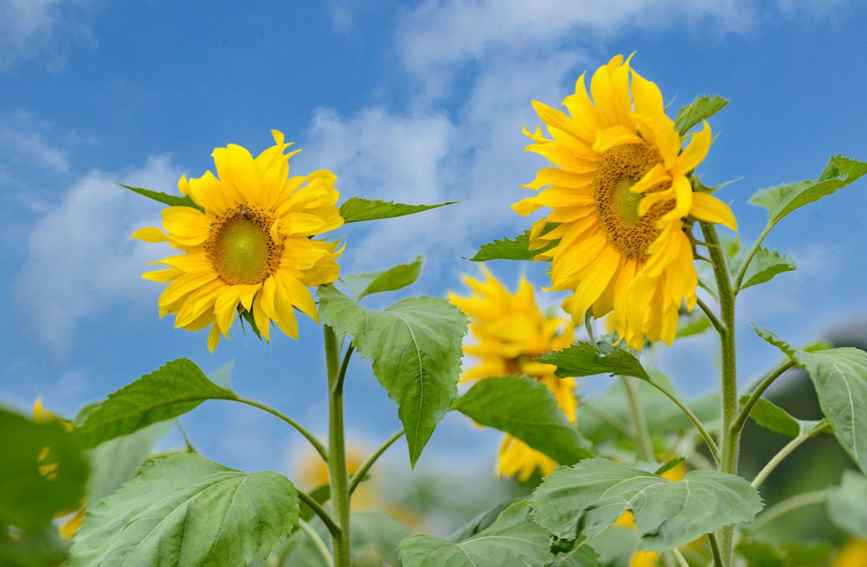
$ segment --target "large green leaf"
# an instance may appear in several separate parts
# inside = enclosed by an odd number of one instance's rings
[[[560,377],[580,377],[606,373],[627,376],[631,376],[646,380],[651,378],[636,357],[623,349],[609,346],[605,343],[600,343],[596,346],[585,342],[580,342],[562,350],[546,354],[537,360],[541,363],[557,365],[556,375]]]
[[[530,231],[525,231],[524,233],[514,238],[505,238],[484,244],[480,249],[470,260],[477,262],[483,262],[493,260],[534,260],[537,255],[548,250],[556,245],[556,243],[551,243],[543,248],[531,251],[529,248],[529,239]]]
[[[768,400],[764,398],[759,398],[751,410],[750,416],[757,424],[771,431],[792,437],[796,437],[808,431],[819,424],[819,421],[805,420],[799,420],[791,415],[783,409]],[[740,401],[742,405],[749,399],[749,396],[743,396]]]
[[[867,538],[867,477],[852,471],[844,471],[841,485],[830,490],[827,504],[829,517],[832,523],[850,534],[862,538]]]
[[[857,180],[867,172],[867,164],[856,160],[837,155],[831,157],[828,163],[816,181],[809,180],[758,190],[750,198],[749,203],[765,208],[769,214],[768,224],[772,226],[779,222],[783,217],[797,209],[831,194]]]
[[[454,403],[453,408],[460,411],[480,424],[494,428],[512,435],[536,450],[542,452],[561,464],[570,465],[591,456],[589,443],[581,437],[577,429],[560,409],[553,393],[540,381],[528,377],[506,376],[488,378],[477,382],[460,398]]]
[[[140,474],[117,491],[89,508],[83,524],[77,533],[72,549],[72,566],[113,565],[141,566],[160,565],[202,565],[234,567],[263,559],[295,528],[298,517],[298,500],[294,485],[282,475],[271,472],[249,474],[227,468],[194,454],[183,454],[156,460],[144,468]]]
[[[87,413],[76,429],[77,435],[87,447],[93,447],[118,436],[125,435],[157,422],[173,418],[190,411],[207,399],[236,399],[236,394],[216,385],[193,363],[183,358],[169,362],[156,371],[144,376],[112,394],[103,402]]]
[[[467,327],[467,318],[456,307],[441,299],[429,297],[416,297],[405,299],[381,311],[365,309],[332,286],[320,286],[319,291],[321,320],[338,332],[352,335],[356,347],[361,356],[372,361],[373,372],[389,395],[398,405],[398,413],[406,433],[411,463],[413,467],[437,425],[456,399],[462,351],[461,341]]]
[[[144,196],[158,202],[171,206],[185,206],[202,210],[202,208],[193,201],[189,196],[183,195],[172,195],[164,193],[141,188],[133,187],[121,184],[121,186],[140,195]]]
[[[399,290],[414,283],[419,277],[422,265],[423,257],[419,255],[412,263],[398,265],[383,271],[341,276],[341,280],[345,282],[352,291],[357,302],[368,295],[375,293]]]
[[[761,246],[752,259],[746,272],[740,288],[741,290],[756,285],[767,282],[777,275],[782,273],[796,270],[796,264],[793,258],[786,254],[782,254],[775,250],[773,251]],[[740,263],[733,263],[732,269],[740,270]]]
[[[0,491],[0,525],[11,525],[32,532],[44,526],[58,513],[73,510],[79,506],[88,475],[88,464],[76,439],[58,422],[36,423],[18,414],[0,409]],[[0,531],[0,540],[5,534]]]
[[[771,332],[757,327],[756,331],[761,337],[781,350],[799,366],[807,371],[813,383],[823,413],[831,423],[838,441],[856,462],[863,472],[867,473],[867,353],[859,349],[848,347],[809,352],[794,348]]]
[[[459,542],[451,541],[426,535],[413,535],[403,540],[398,547],[403,567],[497,567],[527,565],[542,566],[552,559],[548,533],[532,521],[527,501],[522,501],[507,508],[491,526],[467,539]]]
[[[409,215],[457,203],[456,201],[442,203],[431,205],[410,205],[385,201],[364,199],[356,197],[351,197],[340,206],[340,213],[346,223],[358,222],[391,218]]]
[[[752,520],[762,508],[761,498],[748,482],[738,476],[708,471],[690,471],[681,481],[671,482],[656,475],[602,459],[585,460],[570,468],[561,468],[545,478],[533,494],[532,503],[536,520],[558,538],[572,540],[579,536],[583,539],[591,539],[616,521],[626,510],[631,510],[642,537],[641,548],[648,551],[663,551],[677,547],[724,526]]]
[[[678,110],[675,126],[681,137],[693,127],[711,116],[726,106],[729,101],[722,97],[715,95],[700,95],[691,103]]]

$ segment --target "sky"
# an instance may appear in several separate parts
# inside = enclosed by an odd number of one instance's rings
[[[716,194],[736,212],[741,242],[750,243],[765,225],[766,211],[746,204],[753,190],[817,176],[832,153],[867,159],[865,2],[836,0],[443,0],[366,2],[362,0],[210,2],[203,1],[0,0],[0,244],[4,248],[0,285],[0,403],[25,410],[41,395],[47,408],[66,417],[173,358],[188,357],[209,373],[233,362],[232,384],[241,395],[273,405],[321,434],[327,426],[321,328],[303,321],[297,342],[279,334],[269,346],[236,330],[211,356],[204,334],[174,329],[172,318],[158,319],[156,301],[162,286],[139,278],[148,261],[167,256],[164,249],[128,238],[137,228],[159,224],[160,205],[122,190],[119,183],[173,192],[182,173],[196,178],[212,167],[212,148],[235,142],[257,153],[272,143],[270,129],[279,129],[304,150],[290,162],[295,174],[323,168],[336,172],[341,199],[356,196],[418,204],[457,200],[461,204],[419,215],[337,230],[348,246],[340,262],[344,273],[380,269],[426,256],[421,281],[405,292],[369,302],[379,308],[406,294],[444,296],[450,290],[464,291],[460,275],[480,272],[467,260],[484,242],[522,232],[530,222],[509,210],[545,160],[522,149],[529,143],[520,130],[538,125],[531,99],[557,107],[583,69],[593,70],[614,55],[634,53],[633,67],[660,87],[673,112],[700,94],[720,94],[732,102],[709,122],[717,139],[698,171],[707,185],[739,179]],[[810,341],[831,328],[867,317],[863,244],[866,234],[867,184],[864,180],[783,220],[766,243],[795,257],[799,270],[744,293],[739,305],[740,370],[744,382],[776,363],[777,354],[751,333],[751,319],[797,344]],[[225,402],[208,402],[183,419],[191,438],[210,458],[243,470],[293,470],[303,451],[300,437],[269,415]],[[377,384],[366,361],[354,361],[347,382],[347,420],[351,442],[372,449],[399,427],[396,408]],[[442,466],[491,468],[499,434],[474,428],[464,417],[449,415],[417,465],[423,471]],[[710,334],[661,349],[656,360],[689,397],[713,390],[717,348]],[[488,267],[514,289],[522,271],[538,286],[546,284],[543,265],[494,262]],[[389,454],[391,466],[409,468],[404,444]],[[579,391],[592,391],[602,378],[587,378]],[[559,300],[539,293],[540,303],[555,306]]]

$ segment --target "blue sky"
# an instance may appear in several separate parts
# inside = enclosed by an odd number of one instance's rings
[[[0,0],[0,242],[3,246],[0,319],[0,402],[24,408],[41,394],[48,408],[67,415],[171,359],[187,355],[209,373],[234,360],[233,384],[243,395],[274,405],[322,433],[326,424],[320,329],[305,322],[297,342],[282,336],[266,347],[238,331],[211,356],[204,335],[173,329],[171,319],[157,320],[159,285],[139,279],[147,261],[165,255],[157,247],[128,240],[134,229],[158,223],[160,206],[122,191],[116,182],[172,191],[180,174],[199,176],[212,166],[212,148],[236,142],[256,153],[271,143],[270,128],[280,129],[306,151],[291,160],[296,173],[325,167],[336,172],[341,195],[415,202],[462,201],[450,209],[338,231],[349,242],[341,264],[346,272],[382,268],[426,255],[422,281],[410,291],[440,296],[461,286],[459,274],[478,270],[465,260],[485,241],[523,231],[528,222],[508,210],[544,160],[526,152],[520,125],[536,126],[531,98],[557,106],[583,69],[594,69],[615,54],[636,52],[632,66],[658,84],[675,109],[703,93],[724,95],[733,102],[710,123],[718,137],[699,171],[709,184],[744,177],[717,195],[732,204],[745,243],[758,235],[766,212],[746,204],[753,189],[816,176],[834,152],[867,160],[867,115],[864,111],[867,5],[853,1],[743,0],[468,0],[299,2],[254,0],[243,3],[69,0]],[[750,334],[751,319],[794,341],[808,341],[835,324],[866,316],[864,249],[867,184],[863,181],[783,221],[767,243],[795,256],[800,270],[743,294],[740,344],[743,379],[772,364],[776,355]],[[184,419],[191,436],[212,458],[239,468],[290,470],[302,443],[280,423],[249,408],[214,401]],[[373,379],[366,361],[355,363],[348,382],[350,436],[370,448],[399,427],[396,410]],[[480,432],[458,416],[449,416],[418,465],[433,468],[436,460],[489,463],[494,459],[497,434]],[[711,337],[685,340],[658,358],[692,396],[712,388],[716,345]],[[543,267],[497,264],[490,268],[513,287],[520,269],[544,285]],[[406,464],[404,448],[391,456],[396,467]]]

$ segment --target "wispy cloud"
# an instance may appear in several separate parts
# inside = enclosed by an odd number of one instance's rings
[[[60,55],[59,48],[67,39],[76,39],[89,38],[89,31],[77,20],[81,11],[86,11],[95,4],[94,0],[0,0],[0,72],[20,61],[48,55],[52,59]]]

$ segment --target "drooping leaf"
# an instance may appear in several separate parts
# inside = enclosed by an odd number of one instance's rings
[[[411,463],[413,467],[437,425],[456,398],[462,352],[461,341],[467,327],[467,318],[456,307],[441,299],[429,297],[416,297],[405,299],[381,311],[365,309],[332,286],[320,286],[319,291],[321,320],[337,332],[352,335],[354,344],[362,357],[372,361],[373,372],[389,395],[398,405],[398,414],[405,428]]]
[[[235,567],[265,558],[296,526],[298,517],[298,499],[294,486],[284,476],[271,472],[249,474],[227,468],[194,454],[182,454],[159,459],[146,466],[140,474],[117,491],[89,508],[83,524],[76,535],[71,552],[73,567],[96,565],[211,565],[215,567]]]
[[[418,255],[412,263],[398,265],[383,271],[341,276],[341,280],[345,282],[352,291],[357,302],[368,295],[375,293],[399,290],[412,284],[418,279],[422,265],[423,257]]]
[[[808,431],[817,425],[820,421],[804,420],[800,420],[792,416],[786,411],[765,398],[760,398],[753,407],[750,413],[750,417],[759,425],[771,431],[792,437],[796,437],[804,432]],[[740,401],[743,405],[750,396],[743,396]]]
[[[691,103],[679,109],[675,123],[675,128],[681,136],[687,133],[691,128],[705,120],[726,106],[729,101],[722,97],[715,95],[700,95]]]
[[[844,474],[840,485],[830,490],[827,507],[830,521],[839,528],[856,537],[867,538],[867,486],[867,476],[846,470]]]
[[[778,274],[796,270],[796,264],[793,258],[786,254],[782,254],[775,250],[773,251],[761,246],[752,259],[743,279],[740,290],[769,281]],[[740,270],[740,264],[734,264],[733,269]]]
[[[119,184],[123,187],[138,194],[164,204],[171,206],[184,206],[202,210],[202,207],[198,206],[189,196],[183,195],[172,195],[161,192]]]
[[[828,565],[832,549],[827,543],[820,543],[810,544],[748,541],[744,541],[737,545],[737,552],[746,559],[747,567],[819,567]]]
[[[431,205],[412,205],[376,200],[371,200],[355,197],[351,197],[340,206],[340,213],[346,223],[358,222],[391,218],[409,215],[457,203],[456,201],[442,203]]]
[[[533,522],[528,503],[523,501],[508,507],[491,526],[479,533],[461,542],[456,542],[425,535],[414,535],[404,539],[399,546],[399,553],[403,567],[501,567],[509,565],[544,565],[553,558],[549,548],[549,534]]]
[[[766,209],[769,214],[768,226],[773,226],[788,214],[797,209],[831,194],[857,180],[867,172],[867,163],[837,155],[830,158],[829,162],[816,180],[807,180],[760,190],[756,191],[748,202]]]
[[[624,512],[631,509],[636,524],[642,535],[641,548],[648,551],[664,551],[684,544],[724,526],[752,520],[762,508],[761,496],[742,477],[710,471],[690,471],[681,481],[671,482],[656,475],[599,458],[585,460],[570,468],[561,468],[545,478],[533,494],[532,501],[536,522],[560,539],[591,538],[617,521]]]
[[[73,510],[79,506],[88,475],[88,465],[79,442],[58,422],[36,423],[18,414],[0,408],[0,495],[0,525],[15,526],[29,532],[34,532],[50,522],[57,513]]]
[[[156,371],[144,376],[112,394],[103,402],[85,415],[83,422],[74,430],[85,446],[89,448],[119,436],[128,434],[154,423],[176,417],[190,411],[207,399],[233,399],[237,397],[234,393],[218,386],[208,379],[196,365],[187,359],[182,358],[169,362]]]
[[[513,238],[503,238],[483,245],[480,249],[470,260],[476,262],[483,262],[493,260],[534,260],[537,255],[550,249],[556,245],[556,243],[552,243],[542,248],[535,250],[529,250],[529,239],[530,231],[525,231],[520,235]]]
[[[560,464],[569,465],[591,456],[589,443],[581,437],[576,427],[560,409],[553,393],[540,381],[528,377],[506,376],[488,378],[477,382],[453,404],[453,408],[463,413],[477,422],[510,434],[535,449],[547,455]]]
[[[847,453],[852,457],[863,472],[867,473],[867,353],[859,349],[848,347],[809,352],[794,348],[770,331],[756,327],[756,331],[762,338],[779,348],[799,366],[806,370],[812,381],[823,413],[830,421],[838,441]]]
[[[650,377],[637,358],[624,349],[613,347],[604,343],[600,343],[596,346],[582,341],[563,350],[546,354],[537,360],[541,363],[557,365],[556,375],[560,377],[574,377],[589,376],[599,374],[611,374],[636,377],[648,381]]]

